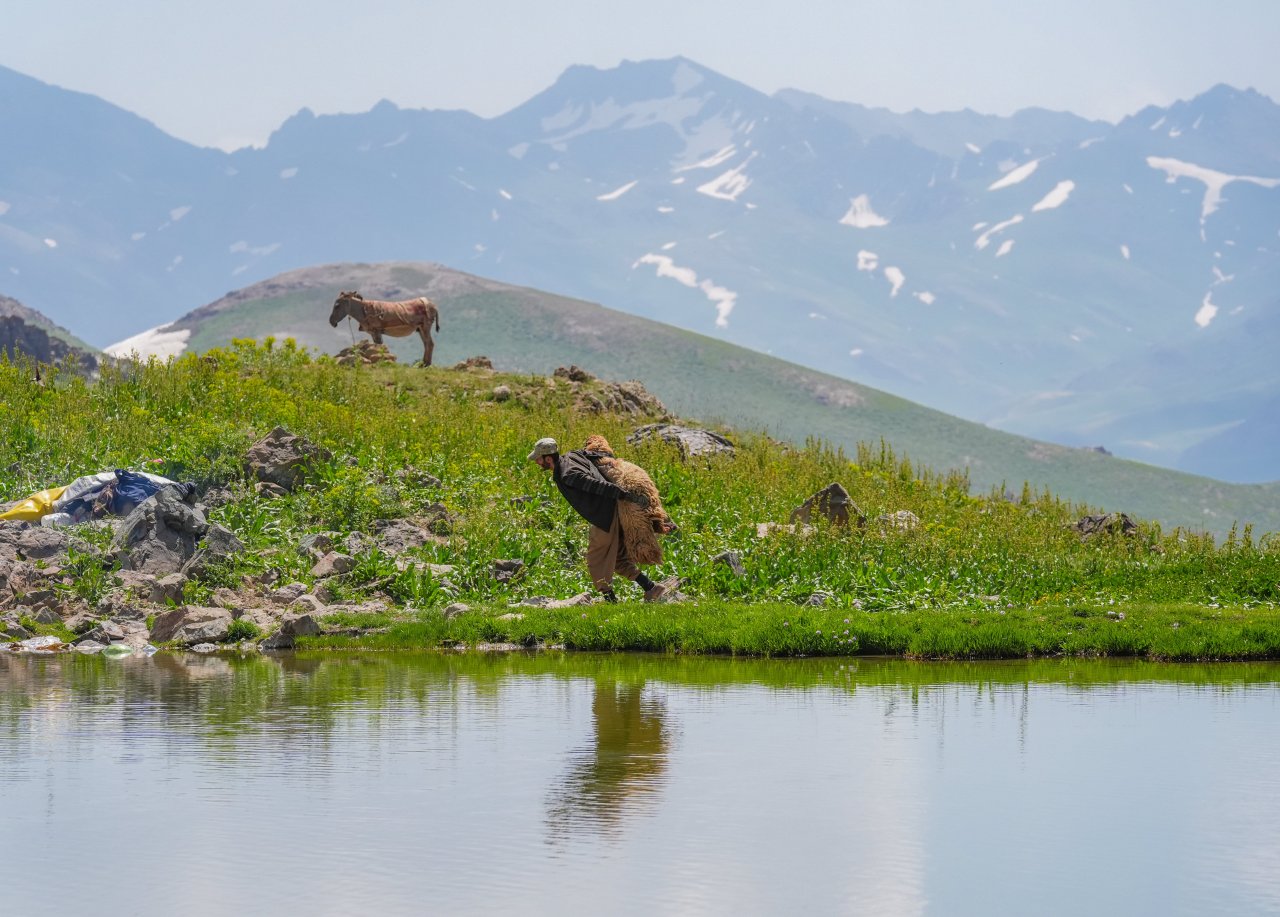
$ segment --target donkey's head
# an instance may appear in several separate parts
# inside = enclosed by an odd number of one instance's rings
[[[353,310],[352,306],[357,303],[362,304],[364,300],[357,291],[344,292],[339,294],[333,306],[329,320],[332,327],[336,327],[341,319],[353,314],[353,311],[363,311],[361,310]]]

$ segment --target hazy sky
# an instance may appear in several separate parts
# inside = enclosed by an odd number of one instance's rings
[[[95,94],[153,121],[167,132],[194,143],[230,148],[263,141],[286,118],[304,105],[319,113],[366,110],[384,97],[406,108],[464,108],[486,117],[503,113],[546,87],[573,63],[612,67],[621,61],[684,56],[767,93],[790,86],[840,100],[904,110],[974,109],[999,115],[1035,105],[1113,121],[1147,104],[1189,98],[1220,82],[1252,87],[1280,101],[1280,67],[1273,59],[1280,34],[1280,2],[1267,0],[651,0],[642,4],[617,0],[205,0],[125,0],[4,0],[0,5],[0,64],[60,86]]]

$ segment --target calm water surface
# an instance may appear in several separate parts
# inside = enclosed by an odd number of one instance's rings
[[[441,914],[1280,914],[1280,665],[1188,665],[1067,661],[949,664],[869,660],[732,661],[596,655],[488,656],[370,653],[234,659],[162,654],[149,659],[0,658],[0,915]]]

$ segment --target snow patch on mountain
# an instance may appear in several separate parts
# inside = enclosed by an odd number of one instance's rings
[[[710,156],[694,163],[677,167],[674,171],[678,173],[695,169],[712,168],[725,162],[736,154],[738,148],[733,144],[729,144]]]
[[[170,222],[177,222],[182,219],[193,209],[191,205],[184,205],[171,209],[169,212]]]
[[[44,243],[48,248],[53,249],[57,248],[58,244],[57,240],[47,237],[43,239]]]
[[[190,329],[166,331],[167,325],[147,330],[104,348],[104,353],[117,358],[124,358],[133,355],[145,360],[153,356],[161,360],[180,355],[184,350],[191,333]]]
[[[1000,179],[991,184],[988,189],[990,191],[999,190],[1022,182],[1035,172],[1041,160],[1034,159],[1009,171]]]
[[[878,265],[878,260],[879,256],[875,253],[867,250],[860,250],[857,254],[857,269],[860,271],[875,271]]]
[[[1201,307],[1194,316],[1195,323],[1202,328],[1207,327],[1215,317],[1218,311],[1218,307],[1211,302],[1211,291],[1205,294]]]
[[[758,154],[753,151],[744,162],[738,166],[723,173],[705,184],[698,186],[697,191],[705,195],[722,200],[735,201],[752,184],[751,179],[746,176],[743,171]]]
[[[717,327],[724,328],[728,327],[728,319],[736,303],[737,293],[715,283],[709,279],[699,281],[696,271],[691,268],[676,265],[670,257],[653,253],[647,253],[632,265],[633,270],[643,264],[655,265],[657,276],[670,278],[687,287],[701,291],[716,308],[717,315],[715,322]]]
[[[891,297],[896,297],[905,282],[905,276],[903,272],[900,268],[893,266],[886,266],[883,271],[884,275],[889,281],[891,285]]]
[[[1008,239],[1003,241],[996,253],[996,257],[1002,257],[1008,254],[1013,248],[1016,241],[1012,239]]]
[[[916,298],[923,303],[927,305],[933,305],[936,301],[936,295],[929,291],[918,291],[911,294]]]
[[[1065,180],[1060,182],[1036,204],[1032,208],[1033,212],[1056,208],[1062,205],[1068,198],[1076,186],[1073,180]]]
[[[840,224],[859,228],[873,228],[889,225],[889,220],[879,215],[873,210],[868,195],[864,193],[851,200],[849,209],[839,221]]]
[[[1120,250],[1124,259],[1127,261],[1130,260],[1131,255],[1129,246],[1125,244],[1120,245]]]
[[[299,167],[287,167],[279,172],[280,179],[285,180],[291,179],[299,173]]]
[[[975,154],[981,154],[981,148],[975,144],[971,142],[966,142],[965,146],[968,151]]]
[[[511,193],[504,189],[499,189],[498,193],[506,200],[512,200],[513,196]]]
[[[996,224],[990,227],[977,238],[974,243],[974,247],[979,250],[985,249],[989,244],[992,236],[1003,231],[1004,229],[1022,222],[1024,218],[1021,214],[1017,214],[1009,219]]]
[[[636,186],[639,180],[633,180],[610,192],[596,196],[596,200],[601,201],[609,201],[616,200]]]
[[[0,216],[2,216],[9,211],[11,205],[6,201],[0,199]]]
[[[527,142],[520,142],[508,148],[507,153],[512,157],[520,161],[530,148],[531,144]]]
[[[1145,161],[1152,168],[1166,173],[1168,183],[1175,183],[1177,179],[1185,177],[1204,183],[1207,187],[1202,201],[1201,224],[1217,210],[1221,202],[1223,189],[1230,183],[1238,181],[1252,183],[1268,189],[1280,186],[1280,178],[1265,178],[1253,176],[1232,175],[1194,164],[1170,158],[1150,156]]]

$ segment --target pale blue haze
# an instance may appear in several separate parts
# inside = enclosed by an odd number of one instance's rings
[[[622,61],[683,55],[767,93],[791,86],[830,98],[905,111],[972,109],[998,115],[1034,105],[1114,121],[1148,104],[1168,105],[1224,82],[1280,98],[1280,68],[1273,63],[1275,38],[1280,34],[1280,5],[1264,0],[1156,0],[1059,2],[980,0],[808,0],[726,0],[627,2],[476,0],[466,3],[405,0],[314,0],[305,4],[250,0],[198,4],[147,0],[112,5],[90,0],[43,0],[39,3],[6,3],[0,11],[0,64],[66,88],[92,93],[149,119],[173,135],[198,144],[228,148],[262,143],[285,118],[305,105],[320,113],[367,110],[383,97],[408,108],[463,108],[484,116],[501,114],[546,87],[571,64],[612,67]]]

